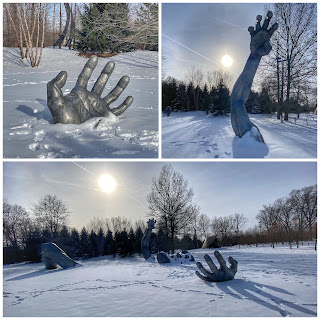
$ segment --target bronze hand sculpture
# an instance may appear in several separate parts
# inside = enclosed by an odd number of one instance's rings
[[[128,76],[123,76],[113,90],[105,97],[101,99],[101,95],[108,80],[115,67],[115,63],[111,61],[107,63],[93,87],[91,91],[87,91],[87,85],[92,73],[98,62],[98,58],[92,55],[85,65],[78,78],[76,85],[69,94],[63,96],[61,88],[65,85],[67,78],[67,71],[62,71],[52,80],[47,85],[47,104],[53,117],[54,123],[73,124],[79,124],[84,122],[91,118],[98,117],[107,117],[110,112],[118,116],[124,112],[132,103],[133,97],[129,96],[117,108],[111,109],[110,104],[116,100],[127,86],[130,80]]]
[[[244,68],[241,74],[235,84],[231,96],[231,122],[235,134],[241,138],[246,132],[250,131],[254,126],[258,131],[257,141],[264,142],[263,138],[258,128],[249,119],[245,106],[245,104],[249,96],[252,83],[262,57],[269,54],[272,48],[270,40],[274,32],[278,27],[277,23],[273,24],[269,30],[268,27],[272,17],[273,13],[269,10],[262,26],[261,25],[262,16],[260,14],[256,18],[256,27],[249,27],[248,30],[251,36],[250,50],[251,52]]]

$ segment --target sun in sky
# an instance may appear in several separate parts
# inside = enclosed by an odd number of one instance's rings
[[[116,182],[114,178],[110,175],[106,174],[104,174],[100,176],[98,180],[98,184],[100,188],[103,192],[110,193],[114,190],[116,186]]]
[[[221,60],[222,64],[226,67],[230,67],[232,65],[233,61],[233,60],[230,56],[226,54],[226,55],[223,56]]]

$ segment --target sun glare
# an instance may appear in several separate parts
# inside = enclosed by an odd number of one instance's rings
[[[103,174],[105,175],[100,176],[98,182],[100,189],[104,192],[109,193],[113,191],[114,191],[115,187],[116,187],[116,183],[113,177],[107,174]]]
[[[232,65],[233,61],[233,60],[229,55],[225,55],[223,56],[221,61],[224,66],[226,67],[230,67]]]

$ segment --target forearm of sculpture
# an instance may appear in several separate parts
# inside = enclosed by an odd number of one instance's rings
[[[239,102],[240,103],[244,106],[249,96],[253,81],[254,77],[259,65],[261,58],[261,57],[250,54],[248,58],[244,68],[241,74],[235,84],[231,95],[231,103],[233,104],[237,107]]]
[[[235,84],[231,96],[231,120],[234,131],[237,136],[242,137],[246,132],[251,130],[254,125],[249,119],[246,109],[245,104],[249,96],[255,74],[258,68],[261,58],[261,57],[250,54],[245,66],[241,74]]]

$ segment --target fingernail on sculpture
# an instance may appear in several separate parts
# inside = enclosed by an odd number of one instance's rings
[[[149,250],[149,244],[152,231],[155,227],[156,220],[152,219],[149,219],[147,222],[147,228],[141,242],[141,251],[143,255],[146,260],[151,256],[151,254]]]
[[[250,121],[246,109],[245,104],[249,96],[252,83],[262,57],[269,54],[272,48],[270,41],[272,35],[278,27],[277,23],[273,24],[268,30],[269,23],[273,15],[272,11],[268,11],[267,15],[261,27],[262,16],[258,15],[256,18],[256,24],[255,28],[251,26],[248,30],[251,36],[250,49],[251,52],[244,68],[241,74],[235,84],[231,96],[231,122],[235,134],[241,138],[245,133],[249,131],[254,127],[256,128],[258,132],[255,136],[257,140],[264,143],[264,140],[257,126]]]
[[[60,248],[54,243],[44,243],[41,245],[42,261],[47,269],[55,269],[59,266],[58,265],[62,267],[63,269],[71,267],[74,267],[77,263],[72,259]]]
[[[107,82],[115,67],[115,63],[111,61],[107,63],[93,87],[91,91],[87,90],[88,82],[98,62],[97,56],[91,56],[85,65],[78,78],[76,85],[69,94],[64,96],[61,89],[65,85],[67,78],[67,71],[62,71],[52,80],[47,85],[47,104],[53,117],[54,123],[73,124],[79,124],[84,122],[91,118],[98,117],[107,117],[111,113],[117,116],[122,114],[133,102],[133,96],[128,96],[122,104],[115,108],[111,109],[110,104],[117,100],[128,84],[130,79],[127,75],[123,76],[113,90],[106,96],[102,98],[101,95],[105,87]]]
[[[238,262],[231,257],[227,257],[230,264],[228,268],[226,262],[222,256],[218,251],[215,251],[214,254],[220,265],[220,269],[218,269],[210,257],[206,254],[204,258],[212,272],[210,272],[206,269],[203,266],[199,261],[196,264],[198,268],[202,273],[201,275],[197,270],[195,273],[201,280],[213,282],[221,282],[230,280],[234,279],[234,277],[237,271]]]

